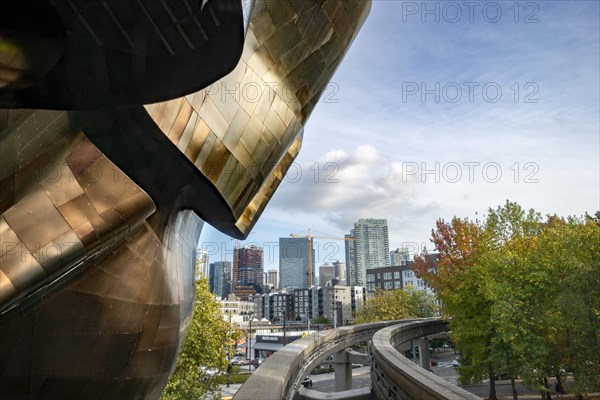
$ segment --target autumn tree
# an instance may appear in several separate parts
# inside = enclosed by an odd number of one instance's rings
[[[216,395],[218,390],[217,375],[223,373],[228,367],[228,357],[233,351],[233,345],[238,338],[239,331],[232,329],[229,322],[225,321],[214,296],[210,291],[207,279],[203,277],[196,281],[196,296],[193,315],[189,331],[185,345],[178,359],[175,370],[162,394],[161,399],[166,400],[180,400],[212,398]]]
[[[432,240],[439,255],[436,270],[427,254],[415,257],[415,269],[436,291],[443,305],[442,313],[448,317],[454,339],[465,361],[459,370],[461,381],[477,380],[486,375],[490,378],[490,399],[496,399],[494,379],[497,373],[509,374],[513,385],[513,399],[517,398],[514,382],[516,376],[539,386],[544,398],[551,398],[547,376],[554,376],[562,386],[561,371],[573,370],[575,382],[571,389],[578,394],[598,389],[598,369],[600,365],[600,256],[600,215],[564,219],[551,215],[545,220],[533,210],[525,211],[518,204],[508,201],[503,206],[488,210],[488,214],[481,222],[455,218],[449,223],[439,220],[432,232]]]
[[[434,316],[437,312],[437,306],[435,302],[435,298],[423,291],[394,289],[396,290],[377,290],[373,297],[367,299],[364,305],[356,312],[355,321],[357,324],[381,321],[405,319],[420,317],[429,317]]]
[[[460,369],[462,382],[478,381],[484,376],[490,377],[490,400],[496,400],[495,385],[496,368],[490,351],[492,340],[495,333],[494,327],[490,323],[492,291],[486,276],[488,272],[479,262],[480,254],[484,249],[485,232],[480,222],[455,217],[448,223],[441,219],[436,222],[436,229],[432,230],[432,241],[439,256],[436,262],[425,253],[415,257],[415,270],[435,291],[443,306],[442,313],[446,316],[450,316],[449,325],[453,332],[453,339],[459,346],[464,359],[470,360],[466,363],[463,362]]]

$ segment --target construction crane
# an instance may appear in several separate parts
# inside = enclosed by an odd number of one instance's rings
[[[313,246],[312,246],[314,238],[321,239],[335,240],[352,241],[356,240],[355,238],[345,237],[337,237],[317,236],[313,236],[310,232],[310,228],[308,228],[308,234],[306,235],[295,234],[295,233],[290,234],[290,237],[295,238],[306,238],[308,243],[308,284],[310,288],[312,284],[312,250]]]

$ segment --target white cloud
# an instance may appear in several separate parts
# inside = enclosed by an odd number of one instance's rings
[[[361,144],[357,146],[351,155],[339,150],[330,150],[320,157],[318,176],[315,170],[315,164],[302,165],[302,178],[296,181],[288,181],[282,184],[269,207],[294,213],[312,213],[335,225],[346,232],[358,218],[377,217],[385,218],[407,212],[415,207],[411,204],[414,194],[415,178],[406,174],[402,164],[383,156],[379,150],[372,145]],[[331,156],[331,161],[327,161],[327,156]]]

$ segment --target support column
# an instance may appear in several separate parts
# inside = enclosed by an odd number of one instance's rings
[[[350,362],[349,357],[346,351],[342,350],[340,352],[333,354],[333,358],[335,378],[335,390],[336,392],[348,390],[352,390],[352,365]]]
[[[428,340],[424,339],[419,339],[418,344],[420,348],[419,355],[420,353],[420,363],[421,367],[429,371],[430,369],[430,362],[429,347]]]

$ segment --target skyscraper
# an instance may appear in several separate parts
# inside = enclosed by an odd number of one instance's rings
[[[253,245],[234,248],[233,267],[233,280],[234,292],[241,294],[253,294],[250,292],[262,292],[263,282],[263,248]]]
[[[349,235],[345,235],[348,240],[345,241],[346,251],[347,279],[350,286],[364,286],[366,283],[366,268],[377,268],[390,266],[388,230],[386,219],[359,219],[355,224]]]
[[[397,249],[390,252],[390,256],[391,266],[402,266],[407,264],[410,260],[410,254],[408,249],[404,248],[397,248]]]
[[[211,291],[222,299],[227,297],[227,296],[231,291],[231,275],[232,265],[231,261],[217,261],[219,262],[210,263],[210,273],[209,282]]]
[[[267,282],[269,285],[273,285],[273,287],[276,291],[279,287],[278,270],[274,269],[271,269],[267,271]]]
[[[198,248],[196,258],[196,279],[203,277],[209,277],[209,264],[208,251],[199,249]]]
[[[309,242],[307,238],[279,238],[279,245],[280,288],[290,291],[308,287],[308,252]],[[314,249],[311,249],[312,270],[314,271],[314,260],[315,258]]]
[[[342,285],[347,285],[346,272],[346,265],[345,263],[338,260],[333,263],[334,269],[334,277],[337,281],[337,284]]]
[[[327,282],[331,282],[335,277],[334,270],[334,266],[329,264],[324,264],[319,267],[319,284],[322,288],[323,287],[327,286]]]

